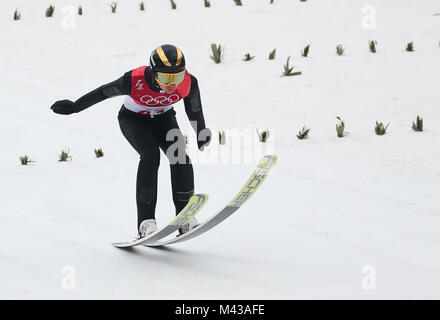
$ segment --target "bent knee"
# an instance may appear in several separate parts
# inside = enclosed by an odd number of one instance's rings
[[[140,153],[140,162],[151,167],[159,167],[160,163],[160,155],[159,153],[155,154],[147,153]]]

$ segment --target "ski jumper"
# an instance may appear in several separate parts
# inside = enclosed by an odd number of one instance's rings
[[[194,192],[194,178],[193,167],[185,149],[186,144],[177,122],[173,105],[183,99],[186,113],[198,137],[199,132],[205,128],[205,124],[197,79],[187,72],[184,79],[172,94],[166,94],[160,90],[149,67],[142,66],[125,73],[121,78],[100,87],[88,93],[75,101],[76,113],[110,97],[125,95],[124,103],[119,112],[118,119],[120,128],[124,136],[140,156],[137,173],[136,184],[136,197],[138,220],[138,228],[143,220],[155,218],[155,210],[157,198],[157,179],[160,160],[160,150],[162,150],[169,160],[171,173],[171,183],[174,206],[177,214],[183,209]]]

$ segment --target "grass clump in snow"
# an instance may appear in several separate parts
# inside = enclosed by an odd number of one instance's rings
[[[47,18],[48,17],[52,17],[54,13],[55,7],[52,5],[50,5],[46,10],[45,14]]]
[[[255,56],[251,56],[250,53],[246,53],[243,59],[243,61],[249,61],[255,58]]]
[[[285,65],[284,66],[284,70],[282,75],[280,76],[293,76],[300,75],[303,73],[301,72],[293,72],[294,66],[291,67],[289,66],[290,56],[289,56]]]
[[[311,128],[307,128],[306,126],[302,126],[304,127],[298,132],[297,137],[298,139],[302,140],[307,138],[308,136],[308,134]]]
[[[59,160],[57,161],[62,162],[67,161],[72,159],[72,158],[69,153],[69,149],[67,152],[64,150],[63,149],[60,155],[59,156]]]
[[[78,15],[83,15],[83,11],[82,6],[79,6],[78,11]]]
[[[234,0],[234,1],[237,7],[238,6],[242,6],[242,4],[241,0]]]
[[[273,4],[274,2],[274,0],[270,0],[270,4]]]
[[[389,125],[389,122],[385,127],[382,122],[380,122],[376,121],[375,132],[378,135],[383,135],[385,134],[387,129]]]
[[[139,4],[140,10],[141,11],[145,11],[145,6],[143,1]]]
[[[342,56],[344,54],[345,48],[341,45],[343,44],[338,44],[336,48],[336,51],[337,55]]]
[[[336,128],[337,136],[341,138],[342,137],[344,136],[345,124],[345,123],[339,116],[335,117],[340,121],[338,122],[340,123],[336,124]]]
[[[219,144],[221,145],[225,145],[226,141],[226,136],[225,131],[221,130],[220,132],[219,130]]]
[[[268,139],[270,135],[270,131],[268,130],[266,130],[259,132],[257,128],[257,132],[259,139],[260,142],[267,142]]]
[[[414,44],[413,42],[409,42],[406,47],[406,51],[411,52],[415,51],[414,50]]]
[[[36,162],[35,161],[30,159],[27,155],[23,155],[25,156],[20,156],[19,159],[22,165],[27,165],[32,162]]]
[[[371,53],[376,53],[376,49],[377,41],[373,40],[369,41],[369,48]]]
[[[221,45],[211,44],[212,55],[210,56],[213,61],[218,64],[220,63],[223,57],[224,48]]]
[[[303,49],[301,53],[303,57],[308,57],[310,46],[310,44],[308,45]]]
[[[110,4],[110,5],[112,13],[116,13],[118,3],[114,1]]]
[[[99,149],[94,149],[94,151],[96,158],[100,158],[104,156],[104,154],[102,150],[102,148],[97,148]]]
[[[173,10],[177,9],[177,6],[174,0],[170,0],[171,4],[171,7]]]
[[[274,60],[276,55],[276,48],[272,50],[269,54],[269,60]]]
[[[16,9],[14,13],[13,20],[16,21],[21,19],[21,13],[18,12],[18,9]]]
[[[209,8],[211,5],[210,1],[208,0],[204,0],[204,6],[207,8]]]
[[[421,132],[423,131],[423,120],[419,115],[418,117],[417,115],[416,122],[412,122],[412,128],[414,131]]]

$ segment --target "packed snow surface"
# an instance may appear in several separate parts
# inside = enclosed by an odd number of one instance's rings
[[[0,2],[1,75],[0,194],[0,298],[108,299],[416,299],[440,297],[440,164],[440,91],[440,3],[436,0],[413,1],[293,0],[243,0],[243,6],[237,7],[232,0],[211,0],[211,8],[205,8],[201,0],[176,0],[177,10],[172,10],[169,1],[144,0],[146,11],[139,11],[139,1],[119,1],[117,13],[112,15],[108,1],[54,0],[55,17],[45,18],[48,1],[9,0]],[[149,54],[158,44],[173,43],[183,50],[189,71],[198,78],[206,122],[214,133],[213,144],[202,153],[198,151],[182,102],[174,105],[182,131],[189,136],[188,151],[194,163],[196,191],[210,194],[210,199],[199,216],[202,221],[228,203],[241,188],[264,153],[276,153],[279,162],[253,199],[228,219],[204,235],[176,245],[158,249],[141,247],[126,251],[112,247],[111,242],[133,239],[136,233],[135,180],[139,156],[122,136],[116,117],[124,97],[111,98],[71,117],[54,114],[49,108],[56,100],[75,99],[139,66],[148,64]],[[174,216],[167,159],[162,155],[158,187],[157,222],[164,227]],[[210,58],[211,43],[224,45],[224,61],[216,65]],[[300,76],[280,77],[288,56],[295,71],[302,71]],[[346,135],[341,139],[336,136],[337,115],[346,122]],[[417,115],[423,117],[426,130],[417,133],[410,128]],[[376,120],[389,125],[386,135],[378,136],[374,131]],[[259,143],[255,129],[271,131],[268,143]],[[311,128],[308,139],[300,140],[295,136],[304,125]],[[73,159],[67,162],[57,162],[61,150],[68,150]],[[227,145],[218,145],[218,130],[226,130]],[[26,154],[36,162],[22,167],[18,158]],[[377,40],[377,54],[369,53],[368,40]],[[301,50],[311,43],[309,57],[301,57]],[[18,22],[11,19],[16,8],[23,15]],[[412,40],[416,51],[408,53],[404,47]],[[338,43],[346,49],[343,56],[335,54]],[[96,159],[93,149],[102,149],[105,157]],[[276,47],[276,60],[268,60],[268,54]],[[256,57],[250,61],[242,61],[246,52]],[[81,3],[84,15],[75,15]]]

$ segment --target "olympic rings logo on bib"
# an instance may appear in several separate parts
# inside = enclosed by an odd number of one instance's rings
[[[153,97],[149,95],[145,95],[140,98],[141,102],[148,106],[159,106],[157,105],[166,106],[172,104],[180,100],[180,99],[179,95],[175,94],[173,94],[169,96],[161,96]]]

